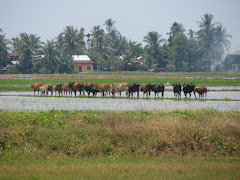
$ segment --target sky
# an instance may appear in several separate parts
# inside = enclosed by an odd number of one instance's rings
[[[42,41],[51,40],[58,36],[62,32],[66,26],[71,25],[80,29],[82,26],[87,34],[95,26],[99,25],[103,28],[105,28],[104,24],[106,20],[110,18],[115,22],[115,26],[118,31],[129,40],[143,43],[143,38],[148,32],[157,31],[164,39],[169,37],[165,34],[169,32],[171,25],[175,22],[182,23],[187,32],[190,29],[196,31],[200,30],[196,21],[201,21],[201,17],[207,13],[214,15],[214,22],[219,22],[227,29],[227,33],[232,35],[230,52],[240,50],[240,0],[153,0],[0,0],[0,27],[3,31],[8,39],[15,37],[24,32],[34,34],[40,37]]]

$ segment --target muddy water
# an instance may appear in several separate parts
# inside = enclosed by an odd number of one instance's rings
[[[124,111],[147,110],[169,110],[188,109],[209,108],[213,108],[222,111],[240,111],[240,101],[195,101],[173,100],[168,100],[164,99],[159,100],[153,99],[136,99],[138,98],[130,99],[113,99],[91,98],[74,98],[42,97],[34,97],[12,96],[0,96],[0,109],[17,110],[21,110],[25,109],[32,110],[117,110]]]

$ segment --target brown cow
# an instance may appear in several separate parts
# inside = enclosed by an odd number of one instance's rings
[[[75,95],[75,97],[78,90],[80,94],[81,95],[82,90],[84,94],[84,83],[80,82],[75,82],[73,85],[73,91]]]
[[[47,83],[46,85],[42,85],[40,88],[41,94],[41,96],[47,94],[48,94],[49,85]]]
[[[57,83],[55,87],[55,95],[56,97],[56,93],[57,91],[60,97],[60,92],[62,96],[62,88],[63,90],[62,85],[61,83]]]
[[[147,95],[147,99],[149,94],[149,97],[154,85],[149,83],[144,84],[146,85],[141,86],[141,91],[143,91],[143,99],[146,92]]]
[[[69,92],[69,96],[71,93],[71,97],[72,95],[73,86],[74,82],[67,82],[69,83],[64,83],[63,88],[64,92],[65,93],[63,94],[67,96],[67,92]]]
[[[53,85],[51,84],[44,84],[44,86],[47,85],[48,87],[48,91],[50,91],[52,96],[53,94]],[[47,92],[47,94],[48,94],[48,93]]]
[[[121,93],[122,91],[126,91],[126,89],[128,85],[128,83],[126,82],[122,82],[124,83],[112,83],[112,91],[111,91],[114,97],[115,95],[115,91],[117,94],[117,91],[120,95],[121,98]]]
[[[201,96],[203,98],[204,98],[204,94],[206,94],[205,97],[207,98],[207,90],[206,86],[200,86],[199,88],[195,88],[194,91],[195,93],[196,91],[199,95],[199,100]]]
[[[92,88],[99,91],[97,92],[101,92],[103,97],[104,95],[105,97],[105,92],[108,93],[110,93],[110,84],[106,84],[108,83],[104,84],[96,85]]]
[[[35,82],[37,83],[33,83],[31,84],[31,88],[33,88],[34,92],[34,97],[35,95],[35,91],[38,91],[38,95],[39,95],[40,87],[44,84],[41,82]]]

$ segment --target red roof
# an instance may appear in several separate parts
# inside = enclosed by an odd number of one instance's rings
[[[227,54],[230,55],[240,55],[240,50],[234,52]]]
[[[91,61],[74,61],[75,64],[95,64],[95,62]]]
[[[17,52],[16,51],[11,53],[10,52],[9,56],[18,56]]]

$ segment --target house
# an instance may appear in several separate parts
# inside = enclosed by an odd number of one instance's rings
[[[92,61],[91,60],[87,55],[73,55],[73,61],[78,70],[78,72],[92,72],[94,71],[93,66],[96,63]]]
[[[240,71],[240,50],[227,54],[229,56],[232,58],[233,58],[234,62],[233,60],[232,69],[233,71],[238,72]]]
[[[19,55],[16,51],[14,52],[13,52],[9,54],[10,58],[10,62],[14,65],[19,64],[19,61],[18,60],[20,56]]]

